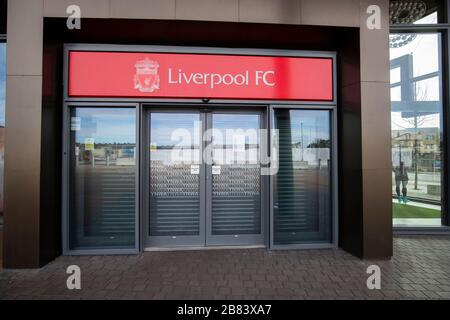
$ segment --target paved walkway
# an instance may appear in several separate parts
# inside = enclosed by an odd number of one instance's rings
[[[436,236],[401,236],[394,239],[394,258],[389,261],[362,261],[341,250],[270,251],[262,249],[150,252],[132,256],[101,256],[61,257],[39,270],[0,270],[0,299],[359,299],[374,298],[378,299],[423,298],[450,299],[450,237]],[[72,264],[80,265],[82,272],[82,290],[69,291],[66,287],[66,267]],[[372,264],[380,265],[382,273],[382,290],[368,290],[366,286],[366,267]]]

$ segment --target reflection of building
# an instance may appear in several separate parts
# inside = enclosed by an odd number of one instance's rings
[[[441,167],[440,162],[441,158],[440,147],[440,129],[436,127],[432,128],[422,128],[414,129],[414,128],[398,130],[392,130],[392,137],[393,163],[394,166],[399,165],[397,162],[399,161],[397,154],[401,151],[405,159],[402,159],[408,167],[408,160],[413,161],[415,152],[417,152],[417,165],[419,171],[433,171],[440,170]]]
[[[92,154],[94,157],[96,166],[101,165],[107,166],[120,165],[135,165],[135,144],[95,144],[95,148],[93,151],[85,150],[84,144],[77,144],[78,152],[78,157],[79,164],[91,164]]]

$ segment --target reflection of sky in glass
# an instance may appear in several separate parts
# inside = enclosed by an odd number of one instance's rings
[[[93,138],[95,144],[101,143],[120,144],[128,143],[131,144],[136,144],[136,116],[135,109],[131,108],[76,108],[76,117],[81,117],[81,130],[76,132],[76,139],[77,143],[84,143],[86,138]]]
[[[414,24],[436,24],[438,21],[438,12],[436,11],[414,22]]]
[[[259,122],[259,115],[251,114],[213,114],[213,129],[212,133],[213,137],[213,141],[215,145],[232,145],[236,143],[236,138],[242,138],[242,143],[255,145],[259,140],[259,131],[260,127]]]
[[[401,101],[401,88],[400,86],[396,86],[398,87],[391,88],[391,101]]]
[[[400,67],[398,67],[390,69],[390,80],[391,84],[393,84],[397,83],[401,81]]]
[[[5,105],[6,85],[6,44],[4,43],[0,43],[0,126],[4,126],[5,124]]]
[[[435,33],[429,34],[417,34],[415,39],[407,44],[399,48],[390,48],[390,60],[409,54],[413,54],[413,76],[415,77],[437,71],[439,67],[439,60],[438,51],[440,39],[439,35]]]
[[[157,112],[151,114],[151,120],[150,124],[151,130],[151,143],[158,147],[165,146],[190,146],[194,144],[198,146],[200,141],[199,133],[200,127],[201,129],[200,117],[198,113],[155,113]]]
[[[302,131],[303,133],[303,142],[305,147],[314,142],[318,140],[330,140],[329,112],[327,111],[303,110],[290,110],[290,116],[291,120],[292,144],[297,144],[302,142]]]
[[[259,116],[252,114],[213,114],[213,125],[215,129],[240,129],[245,130],[257,128],[259,129]]]
[[[417,34],[416,38],[409,43],[399,48],[390,48],[390,57],[391,60],[407,55],[412,55],[413,61],[412,69],[413,77],[422,76],[439,71],[439,63],[440,35],[436,33],[431,33],[427,34]],[[440,101],[440,80],[437,76],[428,79],[419,81],[415,83],[415,101],[435,102]],[[401,112],[391,112],[391,125],[393,130],[400,130],[414,127],[414,123],[413,118],[403,118]],[[418,128],[436,127],[440,128],[440,113],[436,113],[421,117]],[[396,102],[401,101],[401,91],[400,87],[391,88],[391,101]],[[400,82],[399,71],[401,70],[391,69],[391,84]],[[433,23],[433,19],[437,19],[436,14],[423,18],[419,23],[424,23],[425,20],[428,23]],[[406,101],[405,108],[408,107]]]

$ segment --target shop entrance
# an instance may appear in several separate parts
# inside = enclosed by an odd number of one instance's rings
[[[146,110],[144,123],[145,139],[145,178],[144,195],[145,247],[184,247],[240,245],[245,246],[265,245],[264,229],[265,225],[263,178],[261,174],[261,140],[265,137],[260,130],[264,128],[264,113],[260,110],[247,109],[243,106],[233,106],[233,110],[216,108],[206,109],[193,108],[185,109],[158,108],[152,107]]]
[[[64,138],[62,167],[64,188],[62,197],[64,253],[74,254],[95,253],[136,253],[143,249],[233,246],[283,248],[329,248],[337,245],[337,114],[335,77],[335,53],[241,49],[123,46],[103,47],[73,44],[65,46]]]

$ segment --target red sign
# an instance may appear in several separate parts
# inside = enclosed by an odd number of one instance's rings
[[[149,53],[129,52],[106,52],[72,51],[69,54],[69,70],[68,93],[70,97],[188,98],[246,99],[325,101],[333,101],[333,62],[331,58],[226,55],[208,54]]]

